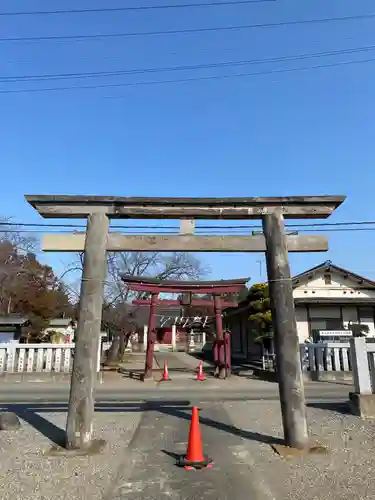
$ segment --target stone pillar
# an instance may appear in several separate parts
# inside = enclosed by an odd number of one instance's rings
[[[368,356],[366,345],[366,337],[358,337],[350,339],[350,346],[353,375],[355,393],[363,395],[368,394],[372,394],[372,388]]]
[[[105,214],[96,213],[88,216],[85,244],[85,249],[80,297],[79,318],[75,341],[75,354],[73,364],[66,432],[66,448],[71,449],[89,449],[92,442],[94,407],[94,392],[98,361],[98,346],[100,339],[104,281],[107,269],[106,254],[109,220]]]
[[[276,360],[285,445],[302,450],[308,446],[308,434],[303,381],[299,350],[299,340],[296,323],[291,273],[289,264],[286,237],[284,223],[284,218],[280,210],[263,217],[263,229],[266,245],[266,256],[268,280],[276,350]]]

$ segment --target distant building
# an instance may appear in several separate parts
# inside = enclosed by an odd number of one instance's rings
[[[300,343],[310,339],[317,342],[322,336],[337,337],[345,334],[344,330],[350,330],[350,324],[362,324],[368,327],[368,337],[375,337],[375,282],[350,271],[335,265],[331,261],[327,261],[292,278],[297,327]],[[257,349],[251,339],[251,332],[252,326],[249,320],[248,304],[244,301],[240,304],[238,309],[229,310],[225,316],[225,323],[232,333],[232,350],[235,355],[250,357]]]
[[[15,314],[4,316],[0,316],[0,343],[19,342],[22,332],[22,328],[28,326],[29,322],[28,318]]]
[[[76,326],[76,322],[71,318],[56,318],[50,320],[49,325],[44,330],[44,334],[48,334],[54,332],[63,336],[65,342],[73,342]]]

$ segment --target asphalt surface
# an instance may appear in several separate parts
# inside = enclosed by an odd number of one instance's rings
[[[237,389],[235,384],[227,388],[215,388],[202,385],[195,385],[175,387],[167,384],[154,387],[146,387],[142,385],[135,389],[129,389],[118,387],[101,387],[95,390],[95,397],[97,402],[134,402],[166,400],[173,401],[205,402],[226,401],[240,401],[253,400],[274,401],[279,399],[277,384],[267,384],[259,387],[255,384]],[[4,384],[0,389],[0,404],[15,403],[39,402],[50,403],[56,402],[61,403],[68,402],[69,396],[69,386],[39,384]],[[321,382],[306,384],[305,388],[306,402],[321,401],[348,401],[348,393],[352,390],[351,386]]]

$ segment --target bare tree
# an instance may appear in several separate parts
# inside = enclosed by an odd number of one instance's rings
[[[159,252],[123,252],[119,253],[109,253],[107,258],[108,262],[108,275],[104,290],[103,322],[110,326],[113,334],[113,340],[108,356],[109,362],[115,362],[121,358],[126,346],[126,337],[137,328],[135,317],[137,312],[129,303],[132,299],[142,297],[143,293],[135,293],[128,289],[121,279],[121,275],[147,276],[165,280],[170,279],[178,280],[189,279],[200,279],[211,271],[205,267],[197,257],[189,253],[174,253],[170,254]],[[80,253],[60,278],[66,279],[70,273],[82,272],[83,264],[83,257]],[[72,290],[77,289],[77,281],[69,286]]]
[[[8,217],[0,217],[0,243],[8,242],[15,246],[20,253],[35,253],[38,246],[38,239],[28,233],[24,232],[20,226],[12,222],[12,218]]]
[[[189,253],[177,253],[167,254],[159,252],[126,252],[110,254],[108,260],[108,282],[106,286],[106,295],[107,299],[115,300],[117,296],[121,302],[125,302],[132,298],[132,294],[123,283],[121,279],[121,275],[142,276],[148,276],[163,280],[167,280],[200,279],[209,272],[209,269],[204,267],[200,261],[193,255]]]
[[[25,260],[21,257],[34,253],[37,247],[37,240],[34,236],[24,233],[19,226],[11,222],[12,218],[0,217],[0,310],[1,314],[10,314],[12,310],[12,297],[9,292],[15,287],[24,273],[27,272],[24,268]]]
[[[113,305],[117,303],[124,303],[134,298],[139,297],[139,294],[131,293],[123,283],[121,277],[122,275],[141,276],[147,276],[165,280],[170,279],[180,280],[187,279],[200,279],[209,273],[210,269],[202,264],[200,260],[190,253],[177,253],[168,254],[160,252],[123,252],[119,253],[109,253],[107,258],[108,266],[108,274],[104,289],[104,303]],[[78,299],[79,295],[80,278],[83,268],[83,254],[81,253],[76,255],[74,259],[60,276],[59,278],[68,284],[70,290]],[[72,275],[74,276],[73,280],[68,278]]]

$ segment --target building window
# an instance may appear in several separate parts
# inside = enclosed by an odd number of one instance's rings
[[[326,329],[329,330],[341,330],[344,328],[340,319],[326,319]]]
[[[331,278],[331,274],[325,274],[324,276],[324,280],[326,285],[331,285],[332,281]]]
[[[368,322],[368,321],[372,322],[374,319],[374,309],[370,307],[360,307],[359,310],[359,322]]]

